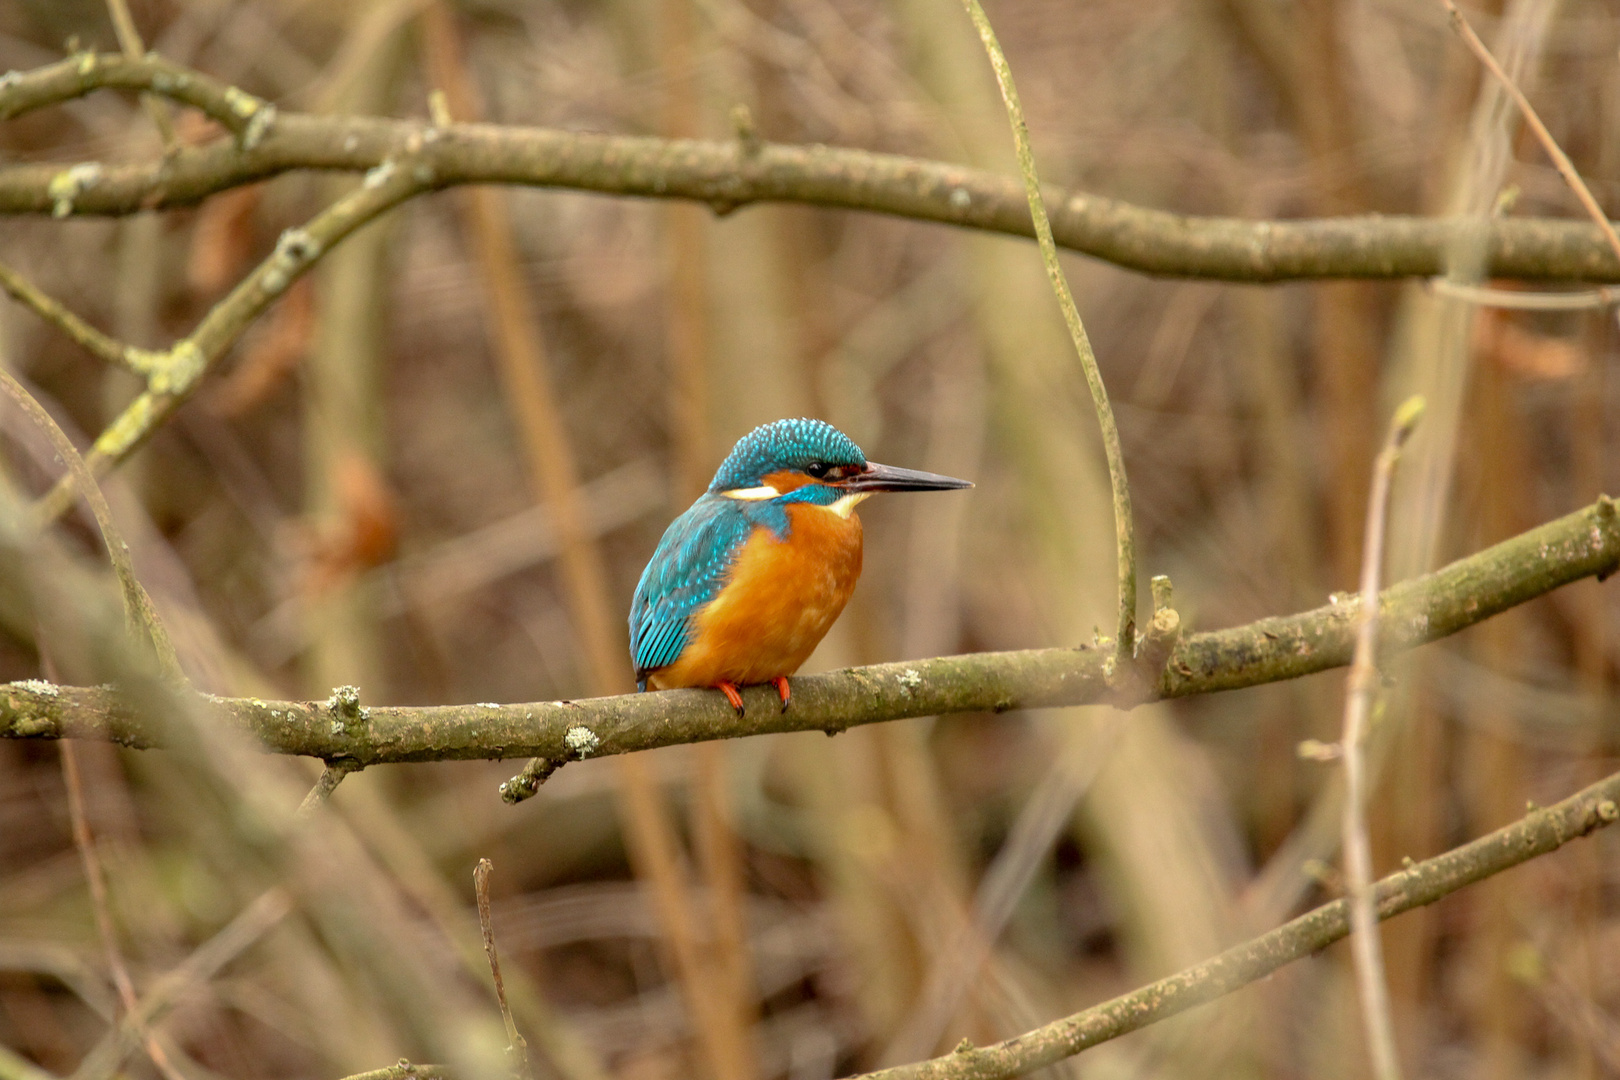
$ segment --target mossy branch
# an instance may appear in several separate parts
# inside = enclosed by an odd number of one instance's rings
[[[756,202],[791,202],[872,212],[1027,237],[1035,235],[1025,194],[1018,180],[950,163],[827,146],[615,136],[510,125],[446,125],[433,156],[439,185],[494,183],[575,189],[611,195],[695,200],[725,211]],[[79,56],[0,80],[0,119],[107,88],[149,91],[203,111],[229,129],[232,136],[201,147],[181,147],[160,161],[122,164],[17,164],[0,167],[0,214],[118,215],[194,204],[218,192],[295,170],[366,171],[403,156],[431,127],[423,121],[271,112],[259,99],[158,57]],[[1401,278],[1441,274],[1458,230],[1477,230],[1477,222],[1394,215],[1282,221],[1182,215],[1047,186],[1053,236],[1057,245],[1139,271],[1160,275],[1249,282],[1334,278]],[[1486,225],[1485,273],[1488,277],[1532,281],[1620,282],[1620,260],[1591,223],[1549,219],[1506,219]]]
[[[1157,685],[1128,700],[1108,681],[1109,655],[1088,646],[982,653],[871,666],[793,678],[793,708],[780,713],[770,686],[745,689],[746,716],[738,717],[717,691],[685,690],[539,703],[362,708],[350,692],[324,702],[281,702],[234,698],[209,698],[217,713],[254,735],[268,751],[361,765],[457,759],[542,758],[550,764],[708,740],[790,731],[820,730],[833,734],[853,726],[917,716],[1176,698],[1295,678],[1348,664],[1354,646],[1358,600],[1350,594],[1319,609],[1178,639]],[[1442,638],[1568,583],[1590,576],[1606,577],[1620,567],[1620,525],[1612,499],[1605,499],[1424,576],[1397,584],[1381,592],[1381,648],[1386,654]],[[97,738],[136,747],[163,746],[162,725],[144,716],[112,689],[58,686],[33,680],[0,685],[0,738]]]

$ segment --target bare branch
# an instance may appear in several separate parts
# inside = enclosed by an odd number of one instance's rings
[[[492,861],[481,857],[474,870],[475,893],[484,949],[488,960],[499,1007],[508,1038],[507,1055],[514,1074],[521,1077],[531,1076],[527,1053],[527,1043],[518,1031],[507,999],[494,938],[491,907],[488,889],[488,878],[493,869]]]
[[[301,818],[313,813],[316,808],[326,803],[345,777],[362,767],[345,759],[327,763],[315,784],[299,805],[296,814]]]
[[[402,1058],[396,1065],[349,1076],[343,1080],[456,1080],[455,1074],[447,1066],[438,1064],[414,1064]]]
[[[1027,237],[1034,236],[1027,201],[1018,180],[950,163],[824,146],[615,136],[516,126],[458,124],[443,128],[431,159],[437,186],[489,183],[565,188],[612,195],[696,200],[723,212],[755,202],[790,202],[866,211]],[[60,165],[22,164],[0,168],[0,213],[123,215],[143,210],[191,205],[217,192],[295,170],[365,171],[401,157],[433,127],[421,121],[266,112],[260,100],[166,60],[85,55],[9,78],[0,88],[0,119],[106,88],[149,90],[204,111],[230,129],[234,137],[200,148],[181,148],[161,162],[97,165],[78,182]],[[1477,223],[1394,215],[1284,221],[1188,216],[1048,186],[1044,189],[1057,245],[1150,274],[1251,282],[1331,278],[1399,278],[1442,274],[1459,229],[1474,234]],[[1620,262],[1595,225],[1550,219],[1507,219],[1488,225],[1484,273],[1521,280],[1620,282]]]

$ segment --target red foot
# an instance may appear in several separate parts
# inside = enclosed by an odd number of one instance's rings
[[[725,696],[740,717],[745,715],[743,700],[735,684],[722,681],[715,685]]]
[[[780,712],[785,713],[788,708],[791,696],[788,680],[784,675],[771,680],[779,695],[781,702]]]

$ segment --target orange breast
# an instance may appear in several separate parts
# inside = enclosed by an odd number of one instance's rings
[[[855,514],[844,517],[823,507],[799,504],[787,507],[791,526],[787,540],[780,540],[767,528],[759,528],[740,550],[727,584],[693,619],[689,643],[676,663],[648,675],[649,687],[657,689],[712,686],[718,683],[755,684],[793,673],[804,663],[844,608],[855,587],[862,567],[862,528]]]

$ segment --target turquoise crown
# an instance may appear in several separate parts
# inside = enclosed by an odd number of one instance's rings
[[[769,474],[786,470],[802,470],[810,464],[819,462],[825,465],[864,467],[867,463],[863,452],[849,437],[825,421],[807,418],[780,420],[760,426],[738,441],[717,472],[708,490],[715,493],[757,486]]]

